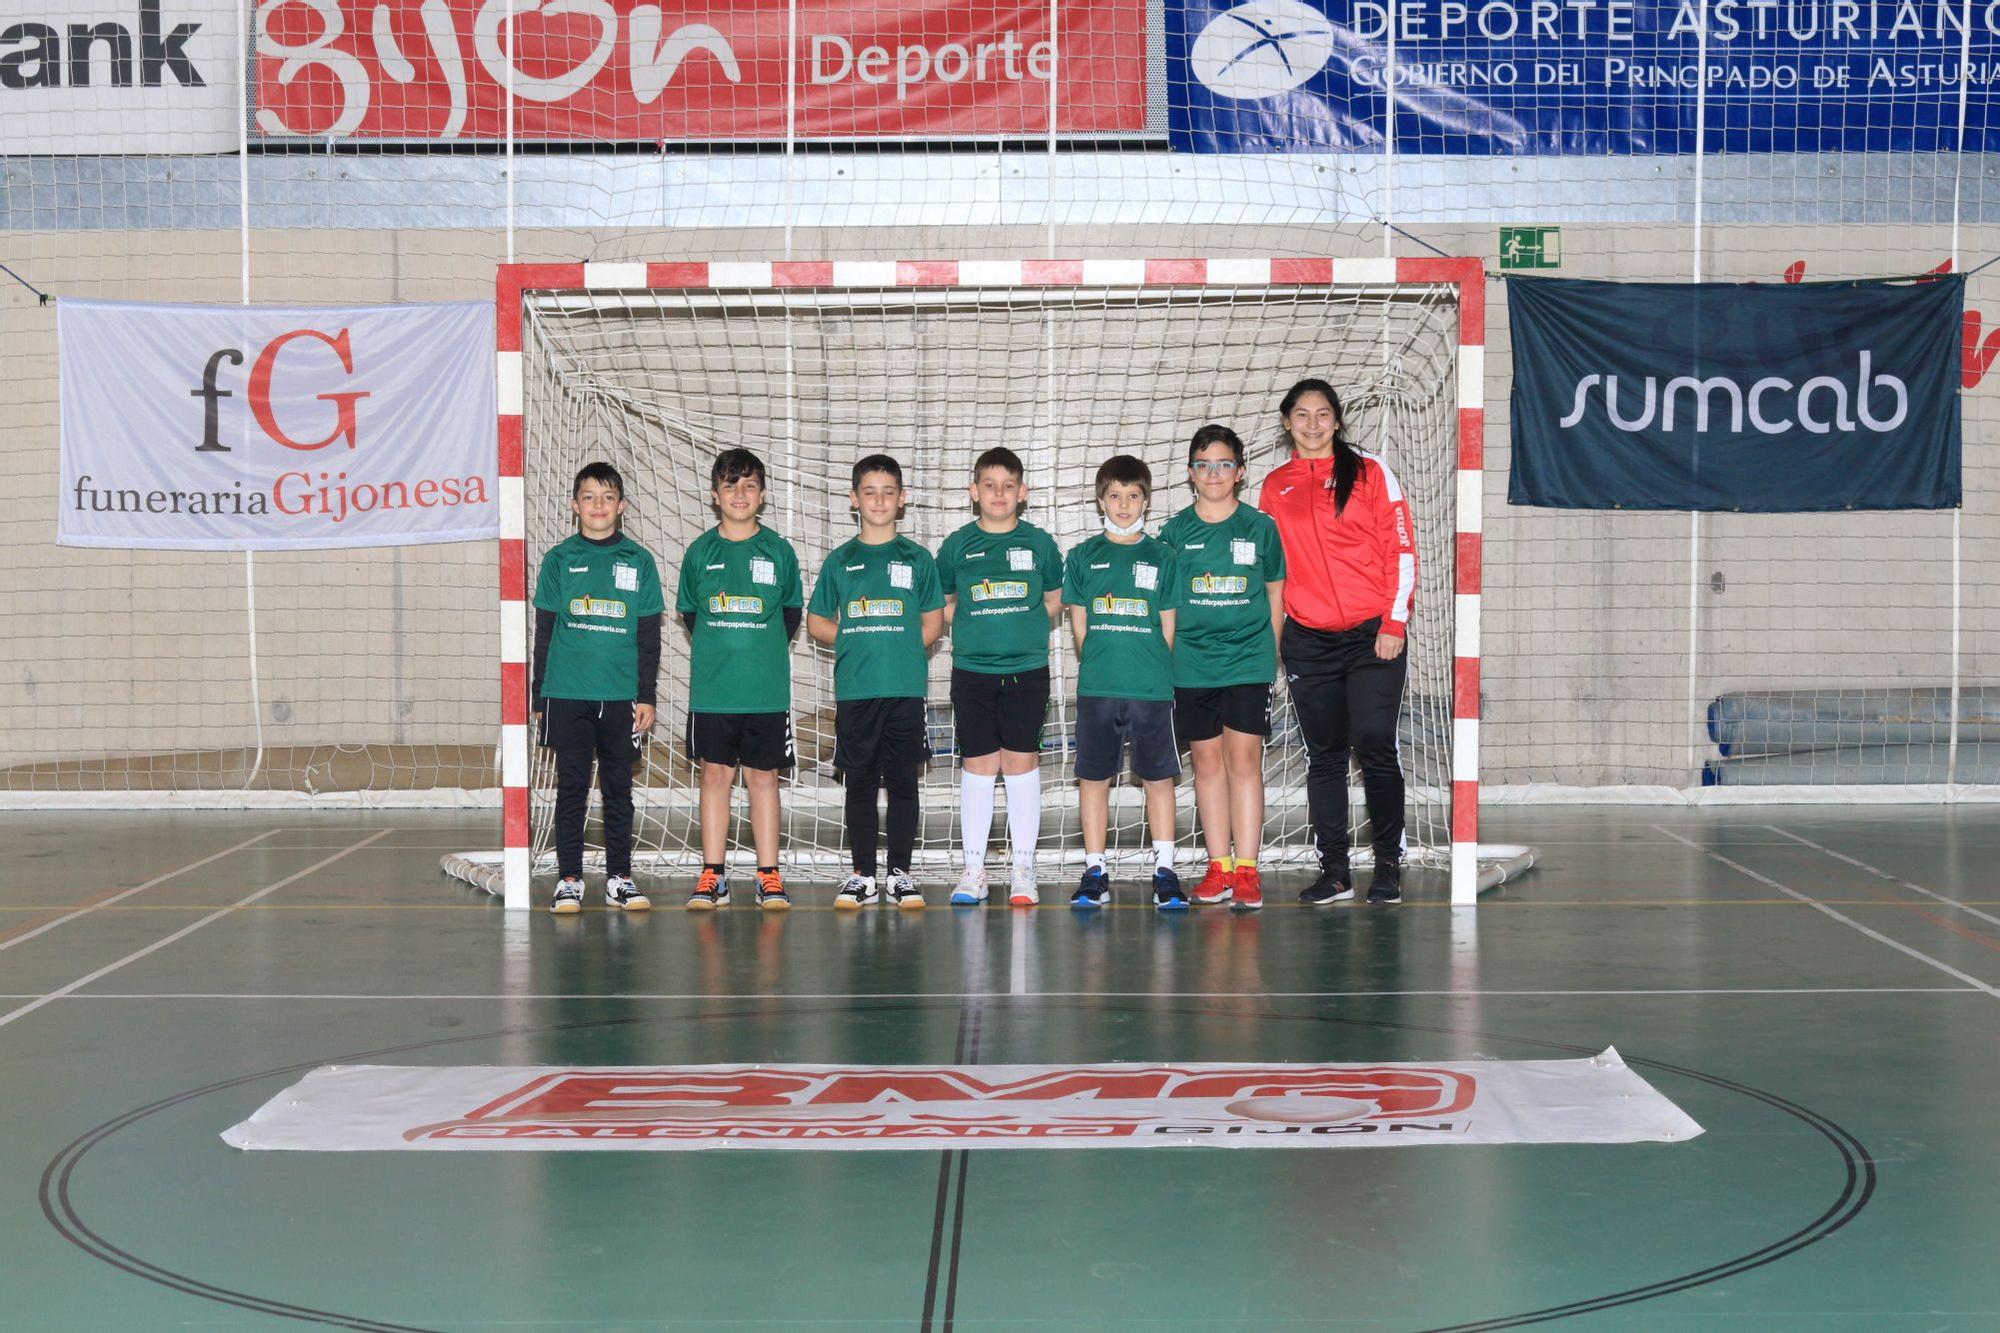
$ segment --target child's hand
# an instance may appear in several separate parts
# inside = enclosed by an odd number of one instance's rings
[[[634,710],[634,728],[635,734],[649,732],[653,726],[656,719],[656,706],[647,704],[636,704]]]

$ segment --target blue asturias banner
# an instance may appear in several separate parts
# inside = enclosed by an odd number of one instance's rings
[[[1696,94],[1706,81],[1705,152],[1934,152],[1958,149],[1961,80],[1967,85],[1963,149],[2000,152],[2000,119],[1991,116],[1991,90],[2000,80],[2000,3],[1956,0],[1475,0],[1166,0],[1165,24],[1170,142],[1177,151],[1239,153],[1374,151],[1389,146],[1388,90],[1395,92],[1394,150],[1399,154],[1679,155],[1696,151]]]
[[[1949,276],[1899,281],[1804,285],[1648,284],[1556,279],[1508,279],[1513,365],[1509,503],[1560,508],[1777,512],[1952,508],[1962,503],[1959,367],[1964,278]]]

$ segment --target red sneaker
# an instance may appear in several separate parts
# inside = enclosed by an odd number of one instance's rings
[[[1234,907],[1239,910],[1249,911],[1261,909],[1263,902],[1260,874],[1257,867],[1240,867],[1233,872]]]
[[[1214,905],[1229,902],[1232,895],[1232,883],[1231,872],[1225,872],[1220,861],[1210,860],[1205,875],[1193,890],[1193,900],[1200,905]]]

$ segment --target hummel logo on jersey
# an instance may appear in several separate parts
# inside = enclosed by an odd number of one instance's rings
[[[846,572],[859,572],[865,568],[865,564],[848,564],[843,567]]]
[[[567,572],[574,574],[589,572],[589,566],[581,567],[568,567]]]
[[[1188,543],[1184,544],[1184,549],[1189,550],[1201,550],[1205,548],[1205,542],[1199,542],[1195,543]]]
[[[968,560],[974,560],[982,558],[986,554],[983,550],[976,552],[967,552],[965,558]]]
[[[1092,570],[1103,570],[1109,568],[1109,561],[1102,563],[1093,563],[1088,567]]]
[[[723,563],[712,563],[705,566],[705,570],[712,571],[723,570],[727,566]]]

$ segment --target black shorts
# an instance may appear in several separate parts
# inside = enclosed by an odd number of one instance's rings
[[[637,755],[633,740],[634,704],[630,701],[594,701],[563,699],[548,699],[543,701],[539,742],[543,747],[562,752],[586,751],[596,753],[608,761],[629,761]]]
[[[1245,734],[1269,738],[1273,730],[1271,710],[1272,684],[1264,683],[1201,688],[1175,688],[1175,724],[1181,740],[1188,743],[1218,738],[1225,729]]]
[[[794,765],[794,743],[789,712],[737,714],[690,712],[687,730],[687,750],[696,760],[760,770],[791,769]]]
[[[1049,671],[1045,666],[1028,672],[1004,675],[952,670],[950,694],[953,711],[958,758],[978,758],[1004,749],[1020,753],[1038,753],[1041,747],[1041,734],[1050,698]]]
[[[923,764],[929,757],[925,701],[916,697],[839,700],[836,705],[836,741],[832,766],[844,773],[880,773],[890,769]]]
[[[1123,746],[1129,740],[1131,747],[1131,771],[1143,782],[1179,777],[1179,748],[1174,725],[1174,703],[1162,700],[1133,700],[1086,696],[1077,699],[1077,737],[1075,771],[1079,779],[1104,782],[1116,777],[1122,766]]]

